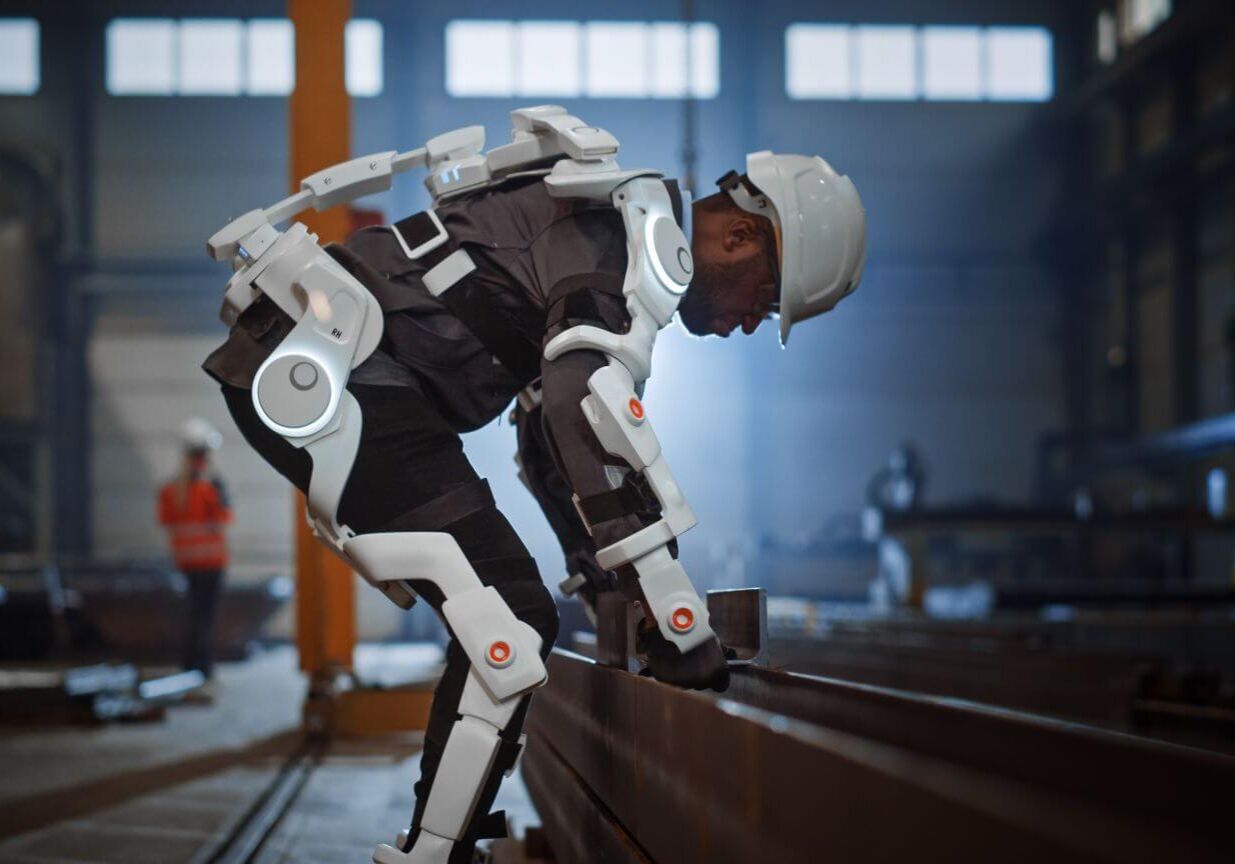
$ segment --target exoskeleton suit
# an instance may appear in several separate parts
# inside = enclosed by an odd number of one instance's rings
[[[487,424],[515,399],[521,472],[562,541],[570,576],[561,587],[589,599],[615,586],[613,572],[643,610],[653,673],[687,687],[723,686],[728,672],[705,607],[676,557],[676,538],[696,521],[667,464],[640,397],[657,331],[671,320],[692,275],[689,196],[656,172],[619,169],[616,139],[552,105],[514,111],[512,142],[483,154],[484,129],[475,126],[438,136],[416,151],[370,154],[305,178],[300,192],[265,210],[254,210],[232,221],[209,240],[210,255],[235,267],[221,314],[231,334],[204,366],[221,384],[233,416],[251,445],[306,494],[316,535],[375,587],[405,609],[421,597],[437,611],[450,631],[446,671],[434,697],[411,830],[373,855],[378,863],[468,861],[477,839],[501,835],[500,814],[488,814],[502,776],[514,766],[530,693],[546,681],[545,658],[557,634],[556,609],[533,561],[462,454],[459,433]],[[274,227],[308,206],[325,209],[389,187],[393,173],[425,166],[434,207],[387,227],[363,229],[342,245],[322,249],[302,224]],[[858,283],[864,250],[864,217],[845,225],[848,261],[833,267],[826,296],[795,295],[809,315],[830,307]],[[786,191],[728,182],[737,205],[777,220]],[[853,185],[827,168],[827,192],[862,216]],[[771,187],[788,158],[756,153]],[[805,244],[795,217],[781,256]]]

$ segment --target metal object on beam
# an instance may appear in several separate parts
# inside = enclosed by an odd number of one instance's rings
[[[735,660],[740,663],[766,665],[768,639],[766,590],[761,588],[709,590],[706,598],[710,619],[710,625],[724,646],[735,652]]]
[[[628,603],[624,595],[614,590],[597,594],[596,611],[596,642],[595,655],[596,661],[602,665],[626,669],[633,649],[630,633]]]

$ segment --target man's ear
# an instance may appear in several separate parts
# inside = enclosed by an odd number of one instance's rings
[[[730,219],[726,227],[723,239],[724,251],[731,252],[753,243],[757,243],[759,238],[757,227],[752,219],[747,216],[738,216]]]

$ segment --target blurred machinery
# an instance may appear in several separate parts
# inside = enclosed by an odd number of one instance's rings
[[[0,661],[97,660],[120,657],[131,662],[167,663],[178,656],[184,619],[185,583],[183,576],[163,567],[134,562],[87,564],[29,568],[11,567],[0,571]],[[275,577],[233,587],[224,596],[218,639],[219,656],[229,660],[243,659],[252,645],[262,640],[265,623],[290,599],[290,587],[284,578]]]

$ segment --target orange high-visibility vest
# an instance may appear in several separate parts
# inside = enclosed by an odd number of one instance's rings
[[[174,480],[162,487],[159,497],[159,522],[168,528],[175,562],[178,569],[187,572],[222,569],[227,565],[228,556],[223,526],[233,519],[220,483],[216,480],[198,478],[191,482],[183,501],[179,500],[177,484]]]

